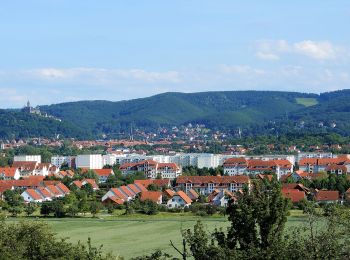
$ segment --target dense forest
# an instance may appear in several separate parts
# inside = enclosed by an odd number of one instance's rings
[[[186,93],[166,93],[144,98],[118,102],[104,101],[84,101],[64,103],[39,107],[42,111],[58,118],[63,121],[26,114],[19,111],[7,110],[0,110],[0,138],[18,138],[39,136],[46,137],[52,137],[58,134],[64,137],[89,138],[101,137],[103,133],[112,138],[117,137],[120,132],[129,131],[131,124],[136,128],[148,131],[154,131],[161,127],[170,127],[191,124],[203,124],[208,128],[214,130],[222,130],[234,134],[238,127],[242,129],[244,136],[297,134],[310,133],[315,134],[333,132],[347,137],[350,133],[350,90],[334,91],[318,95],[293,92],[261,91],[237,91]]]

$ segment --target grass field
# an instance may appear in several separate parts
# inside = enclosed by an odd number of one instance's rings
[[[75,242],[79,241],[86,242],[89,236],[91,238],[94,245],[99,245],[103,244],[104,251],[112,251],[114,254],[123,256],[127,259],[149,253],[154,252],[157,248],[178,257],[175,251],[170,245],[170,239],[177,245],[181,247],[181,229],[192,228],[199,218],[210,232],[216,228],[225,228],[230,224],[225,218],[221,216],[201,218],[184,214],[161,214],[154,216],[147,216],[115,217],[101,216],[99,219],[87,218],[42,219],[52,227],[59,237],[69,237],[70,241]],[[298,211],[292,211],[287,224],[289,226],[300,226],[304,221],[304,216]]]
[[[296,102],[299,104],[304,105],[306,107],[308,107],[313,106],[318,104],[318,102],[316,98],[296,98]]]

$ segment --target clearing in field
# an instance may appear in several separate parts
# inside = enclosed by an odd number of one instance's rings
[[[296,98],[296,102],[299,104],[304,105],[306,107],[308,107],[313,106],[318,104],[318,102],[316,98]]]

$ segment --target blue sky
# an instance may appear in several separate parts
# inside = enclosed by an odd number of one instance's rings
[[[204,0],[179,0],[171,1],[157,0],[100,1],[42,0],[22,1],[12,0],[1,3],[0,11],[0,108],[22,107],[28,98],[34,105],[91,99],[119,100],[143,97],[168,91],[193,92],[219,90],[277,90],[311,92],[321,92],[349,88],[350,82],[350,1],[330,0],[287,1],[255,0],[238,1]]]

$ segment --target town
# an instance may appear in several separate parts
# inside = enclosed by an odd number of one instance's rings
[[[95,198],[103,205],[122,207],[134,200],[144,201],[149,200],[170,209],[186,209],[193,203],[198,203],[220,207],[227,207],[229,199],[235,199],[236,194],[242,191],[244,186],[249,188],[253,179],[277,178],[282,184],[282,195],[296,204],[304,200],[310,200],[320,204],[331,203],[346,204],[350,197],[350,155],[335,155],[331,153],[300,153],[296,156],[292,155],[275,155],[243,156],[220,154],[200,154],[148,155],[133,154],[117,151],[107,154],[83,154],[75,156],[53,156],[50,163],[43,163],[40,155],[15,155],[11,166],[0,168],[0,197],[6,200],[7,191],[19,192],[25,203],[35,203],[40,204],[44,202],[62,199],[72,191],[86,187],[97,194]],[[322,186],[322,182],[327,182],[331,177],[335,184],[332,188],[328,184]],[[202,169],[207,169],[206,175],[196,175]],[[129,176],[129,183],[121,181]],[[192,168],[194,172],[188,172]],[[213,169],[210,175],[209,169]]]

